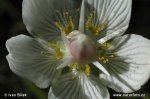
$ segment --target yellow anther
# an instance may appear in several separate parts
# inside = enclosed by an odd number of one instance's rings
[[[65,55],[61,52],[60,48],[55,48],[56,58],[58,60],[62,59],[64,56]]]
[[[66,23],[65,29],[66,30],[64,30],[66,34],[68,34],[74,30],[74,25],[73,21],[72,16],[69,16],[69,21],[67,25]]]
[[[103,60],[105,58],[102,56],[98,56],[99,61],[100,60]]]
[[[45,56],[50,57],[51,55],[55,55],[57,61],[58,60],[59,60],[63,58],[64,57],[64,53],[61,51],[61,47],[64,45],[61,44],[53,43],[49,43],[46,45],[52,48],[53,48],[54,52],[53,54],[45,51],[42,51],[41,54]]]
[[[98,27],[97,27],[95,31],[95,35],[97,35],[106,28],[106,27],[108,23],[109,22],[106,22],[104,23]]]
[[[91,22],[92,24],[91,20],[92,16],[91,14],[90,17],[89,15],[86,23],[86,30],[90,30],[89,29],[91,26]]]
[[[94,20],[96,20],[96,11],[92,11],[94,12],[89,14],[91,15],[89,15],[86,23],[86,28],[87,32],[88,30],[94,34],[95,36],[99,34],[99,33],[105,29],[108,23],[109,22],[104,22],[104,23],[98,26],[95,24],[98,23],[94,21],[94,24],[93,21]]]
[[[91,73],[90,66],[88,64],[84,65],[82,65],[82,66],[77,63],[73,63],[75,64],[72,64],[68,67],[70,67],[70,71],[74,72],[75,71],[81,71],[85,73],[85,74],[89,76]],[[74,79],[74,76],[73,77]]]
[[[72,64],[68,67],[70,67],[70,71],[77,70],[79,70],[78,63],[73,63],[75,64]]]
[[[108,53],[107,54],[108,48],[112,46],[113,45],[109,43],[106,43],[99,45],[101,50],[100,54],[97,56],[98,60],[102,61],[104,64],[109,62],[110,59],[115,57],[115,53]]]
[[[106,46],[109,47],[111,47],[113,45],[109,43],[108,42]]]
[[[69,18],[69,21],[72,28],[73,29],[74,29],[74,25],[73,20],[71,15]]]
[[[48,43],[48,46],[51,47],[58,47],[62,46],[62,44],[54,43]]]
[[[99,45],[98,46],[102,49],[107,49],[113,45],[109,43],[104,43]]]
[[[63,12],[64,18],[65,22],[66,21],[65,25],[62,25],[60,21],[59,22],[55,22],[55,25],[58,27],[56,28],[63,29],[66,34],[67,35],[74,30],[75,26],[74,28],[74,24],[72,16],[69,16],[69,12]]]
[[[89,76],[91,73],[90,66],[89,65],[85,65],[84,73]]]
[[[107,59],[103,61],[104,64],[108,63],[109,59],[108,61]]]
[[[105,64],[106,63],[108,63],[109,59],[104,56],[100,56],[97,58]]]
[[[62,45],[61,44],[53,43],[48,43],[48,46],[53,48],[55,52],[56,58],[58,60],[62,59],[64,57],[64,53],[60,50]]]
[[[75,63],[71,65],[70,66],[71,69],[76,69],[78,65],[79,64]]]

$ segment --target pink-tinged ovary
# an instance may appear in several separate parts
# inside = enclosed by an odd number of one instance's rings
[[[95,55],[96,49],[94,42],[86,35],[82,33],[79,33],[79,34],[72,37],[69,41],[69,49],[71,54],[75,60],[79,61],[83,61],[87,60],[91,58]]]

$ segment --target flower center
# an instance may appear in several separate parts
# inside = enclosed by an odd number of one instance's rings
[[[85,61],[90,60],[94,55],[95,57],[96,47],[95,43],[91,40],[89,36],[85,35],[86,34],[79,32],[81,31],[74,30],[76,31],[71,32],[67,37],[69,41],[69,49],[71,54],[75,60],[79,62],[82,61],[82,62]]]

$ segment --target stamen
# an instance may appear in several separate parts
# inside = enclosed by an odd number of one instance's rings
[[[56,55],[56,59],[59,60],[63,58],[64,56],[65,55],[61,52],[60,48],[55,48]]]
[[[91,25],[92,15],[94,14],[91,13],[88,17],[86,24],[86,31],[88,31]]]
[[[63,29],[66,34],[67,35],[75,29],[75,28],[72,16],[69,15],[69,12],[63,12],[64,19],[66,23],[64,27],[59,20],[58,22],[55,22],[55,24],[59,29]]]
[[[48,43],[48,46],[53,48],[55,52],[56,60],[59,60],[63,58],[64,56],[64,54],[61,50],[62,45],[61,44],[53,43]]]
[[[104,56],[100,56],[97,58],[105,64],[109,62],[109,59]]]
[[[106,43],[100,44],[99,45],[100,47],[104,47],[108,48],[114,46],[112,44],[108,43],[104,42]]]
[[[91,72],[90,67],[89,65],[85,65],[84,73],[88,76],[90,76]]]
[[[62,46],[62,44],[54,43],[48,43],[48,46],[51,47],[57,47],[60,46],[58,47]]]
[[[70,67],[70,70],[73,74],[72,79],[75,79],[78,69],[79,71],[78,64],[77,63],[73,63],[75,64],[72,64],[68,67]]]
[[[102,53],[98,56],[98,59],[104,63],[104,64],[108,63],[110,59],[112,59],[117,55],[114,53],[105,53],[108,51],[106,51]]]
[[[108,43],[102,43],[104,44],[100,44],[98,45],[101,51],[100,52],[98,56],[97,55],[98,60],[102,61],[104,64],[108,63],[110,59],[115,57],[115,53],[112,53],[108,52],[109,48],[113,46],[112,44]]]
[[[82,71],[83,72],[88,76],[90,76],[91,72],[90,66],[88,64],[84,65],[82,65],[82,66],[77,63],[75,63],[69,66],[70,67],[70,71],[75,75],[76,75],[78,71]],[[74,76],[73,77],[74,79]]]
[[[72,16],[69,16],[69,20],[67,21],[69,21],[67,25],[66,25],[64,30],[66,34],[67,35],[74,30],[74,25],[73,21]]]
[[[75,63],[69,66],[71,71],[73,69],[78,69],[78,65],[79,64]]]
[[[109,22],[105,22],[102,24],[98,25],[98,21],[96,15],[96,11],[94,11],[91,13],[90,14],[88,17],[86,24],[86,31],[88,31],[88,30],[94,34],[95,36],[99,34],[99,33],[105,29],[108,23]]]
[[[106,27],[108,23],[109,22],[105,22],[98,27],[97,28],[95,32],[95,35],[97,35],[106,28]]]

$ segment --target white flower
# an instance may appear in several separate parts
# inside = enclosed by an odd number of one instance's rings
[[[28,36],[22,35],[17,36],[10,39],[6,42],[6,46],[9,52],[7,58],[10,67],[13,72],[34,82],[38,87],[42,88],[46,88],[51,85],[49,93],[49,99],[109,99],[109,94],[107,88],[107,86],[119,92],[124,92],[126,93],[135,91],[140,89],[143,84],[149,79],[150,71],[150,50],[150,41],[147,39],[138,35],[133,34],[129,34],[123,35],[127,28],[129,23],[131,12],[131,4],[132,0],[82,0],[82,2],[78,2],[75,0],[23,0],[23,20],[29,33],[34,37],[32,38]]]

